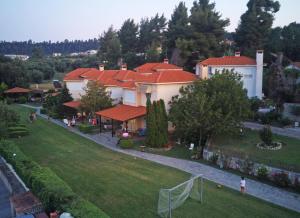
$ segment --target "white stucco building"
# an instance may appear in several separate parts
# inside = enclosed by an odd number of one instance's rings
[[[147,99],[146,94],[150,97],[151,101],[157,101],[163,98],[168,112],[169,107],[168,103],[174,95],[178,94],[181,87],[190,84],[197,79],[196,75],[186,71],[177,66],[170,64],[169,65],[166,59],[163,63],[147,63],[137,68],[133,71],[127,69],[126,65],[123,65],[120,70],[105,70],[103,65],[99,65],[99,69],[91,68],[79,68],[69,73],[65,76],[64,81],[74,100],[78,101],[83,94],[84,96],[84,89],[89,81],[96,81],[105,86],[116,106],[96,113],[100,116],[114,120],[125,122],[132,131],[145,127],[146,101]],[[123,104],[118,104],[121,100]]]
[[[223,69],[229,70],[233,70],[241,75],[241,79],[243,83],[243,87],[247,90],[248,97],[258,97],[260,100],[263,96],[262,91],[263,67],[263,50],[258,50],[256,54],[256,60],[245,56],[240,56],[240,52],[235,52],[235,56],[227,56],[216,58],[209,58],[201,62],[196,65],[196,75],[203,79],[209,78],[217,72],[221,73]]]

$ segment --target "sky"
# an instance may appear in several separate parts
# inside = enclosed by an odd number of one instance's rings
[[[0,0],[0,40],[11,41],[22,41],[31,39],[36,42],[41,41],[56,41],[80,39],[98,38],[101,33],[111,25],[118,29],[126,18],[132,18],[138,23],[141,18],[154,16],[156,13],[163,14],[169,19],[175,7],[182,0],[85,0]],[[238,24],[240,17],[247,9],[246,5],[249,0],[210,0],[216,3],[216,10],[220,12],[223,18],[229,18],[231,23],[225,30],[234,31]],[[300,22],[300,0],[279,0],[281,7],[280,11],[275,16],[275,20],[273,26],[282,26],[287,25],[292,22]],[[185,0],[186,6],[190,9],[194,0]]]

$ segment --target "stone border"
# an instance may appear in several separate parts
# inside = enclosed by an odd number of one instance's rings
[[[272,143],[277,145],[275,147],[271,146],[264,146],[264,143],[262,142],[260,143],[259,143],[255,146],[258,148],[262,150],[271,150],[275,151],[276,150],[280,150],[282,147],[282,143],[278,142],[274,142]]]

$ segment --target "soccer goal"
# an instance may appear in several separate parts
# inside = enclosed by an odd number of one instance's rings
[[[172,211],[182,205],[186,200],[189,197],[202,203],[203,199],[202,200],[203,192],[203,179],[202,175],[196,175],[198,176],[193,176],[188,180],[172,188],[168,189],[160,189],[159,193],[158,208],[158,212],[159,216],[163,217],[167,217],[171,218],[172,216]]]

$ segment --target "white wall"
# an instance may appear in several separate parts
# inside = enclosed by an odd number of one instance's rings
[[[110,95],[113,100],[114,103],[118,103],[121,99],[123,96],[123,88],[119,87],[107,87],[106,90],[112,94]]]
[[[123,92],[123,104],[125,104],[135,106],[137,105],[136,100],[137,97],[136,90],[134,90],[124,89]]]
[[[234,72],[239,73],[242,77],[241,79],[243,83],[243,86],[246,90],[247,88],[247,93],[248,97],[255,97],[256,95],[255,85],[256,81],[255,79],[257,78],[255,77],[256,71],[256,66],[242,66],[238,67],[230,66],[221,66],[215,67],[217,66],[212,66],[211,69],[211,75],[209,72],[209,77],[213,75],[216,71],[222,72],[223,69],[232,70],[233,68]],[[210,70],[207,71],[210,72]]]
[[[85,94],[84,89],[85,86],[86,88],[86,85],[84,81],[66,81],[66,85],[69,90],[70,93],[74,100],[77,100],[81,98],[82,97],[80,96]]]

